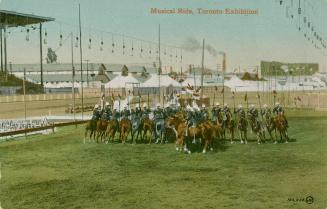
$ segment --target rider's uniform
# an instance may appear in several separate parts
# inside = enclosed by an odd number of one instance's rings
[[[113,118],[117,120],[121,119],[120,118],[120,112],[116,110],[114,110],[113,113]]]
[[[202,108],[204,109],[201,109],[200,114],[201,118],[200,119],[201,122],[203,122],[209,119],[209,113],[207,109],[206,108]]]
[[[112,117],[112,113],[113,115],[111,108],[110,107],[106,107],[104,111],[106,114],[106,120],[110,121]]]
[[[123,110],[121,114],[122,114],[122,118],[127,119],[129,119],[130,115],[130,111],[128,109],[124,109],[126,110]]]
[[[93,120],[99,120],[101,117],[101,111],[97,108],[96,107],[93,111],[92,121]]]
[[[265,123],[268,123],[271,118],[271,110],[268,108],[263,108],[261,111],[261,115]]]
[[[288,122],[285,116],[284,111],[284,109],[280,106],[278,105],[273,108],[273,112],[275,115],[279,115],[277,114],[282,113],[283,116],[286,124],[286,127],[288,127]]]
[[[163,125],[164,127],[164,122],[163,124],[164,118],[164,111],[160,108],[159,108],[155,110],[154,113],[154,117],[156,132],[155,130],[156,138],[158,133],[159,135],[159,130],[163,130],[164,129]]]

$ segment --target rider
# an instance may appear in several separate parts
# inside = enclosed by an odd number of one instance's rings
[[[156,105],[156,109],[154,111],[155,130],[156,128],[155,134],[157,139],[157,135],[160,129],[161,130],[163,129],[162,125],[163,126],[164,115],[164,111],[161,107],[159,103]]]
[[[98,104],[97,103],[94,107],[93,112],[92,120],[99,120],[101,117],[101,112],[100,108]]]
[[[112,112],[110,104],[107,102],[106,102],[105,106],[104,111],[106,115],[106,118],[108,121],[111,120],[112,116]]]
[[[256,109],[254,104],[251,104],[249,109],[248,113],[251,117],[256,119],[257,121],[258,117],[258,110]]]
[[[242,118],[246,118],[246,115],[244,110],[241,104],[240,104],[236,110],[235,111],[236,115],[237,113],[239,117]]]
[[[141,113],[142,115],[143,120],[145,118],[149,118],[150,111],[149,110],[147,107],[147,105],[145,102],[143,105],[143,109]]]
[[[281,114],[283,117],[285,121],[286,125],[287,128],[288,126],[288,122],[286,118],[284,113],[285,113],[283,108],[282,107],[278,101],[275,105],[275,107],[273,109],[273,113],[277,116],[279,114]]]
[[[128,107],[126,106],[125,106],[123,111],[122,112],[122,118],[128,119],[130,115],[130,110],[126,108]]]
[[[208,120],[209,116],[209,114],[205,104],[202,104],[202,108],[200,112],[201,120],[200,118],[201,122],[207,121],[205,120]]]
[[[226,113],[224,114],[231,113],[231,111],[227,103],[226,103],[223,108],[222,111]]]
[[[262,111],[261,109],[261,114],[262,118],[267,119],[269,119],[271,116],[271,112],[270,108],[268,108],[267,104],[264,104],[263,107]]]
[[[115,107],[112,114],[114,119],[119,120],[120,118],[120,112],[118,111],[117,110]]]

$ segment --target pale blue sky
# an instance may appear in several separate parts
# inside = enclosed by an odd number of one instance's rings
[[[157,42],[158,24],[161,24],[161,32],[162,42],[174,45],[183,45],[186,39],[191,37],[201,41],[202,37],[218,51],[225,51],[228,59],[228,69],[231,70],[239,66],[243,68],[259,65],[260,60],[274,60],[288,62],[319,62],[322,70],[327,64],[327,51],[322,52],[311,45],[304,37],[303,32],[297,31],[298,19],[296,14],[294,20],[286,17],[286,5],[291,5],[291,0],[286,1],[285,5],[280,6],[279,1],[273,0],[132,0],[7,0],[2,0],[0,8],[10,10],[52,17],[56,18],[55,23],[47,23],[45,27],[48,33],[48,46],[57,49],[59,45],[59,35],[61,30],[65,39],[72,30],[77,35],[78,13],[78,3],[81,3],[82,11],[82,19],[84,39],[84,59],[88,59],[93,62],[116,63],[150,63],[154,61],[154,57],[149,58],[149,44],[142,43],[144,49],[143,56],[140,58],[140,42],[134,41],[135,55],[131,56],[131,40],[125,37],[126,55],[122,56],[122,37],[114,36],[116,46],[115,53],[111,54],[111,46],[112,36],[99,30],[124,34],[146,40]],[[14,63],[35,63],[39,62],[38,31],[31,31],[29,43],[25,41],[26,29],[15,29],[9,34],[8,45],[8,56],[10,61]],[[191,8],[195,13],[197,8],[215,9],[236,8],[258,9],[259,15],[180,15],[150,15],[150,8]],[[327,2],[322,0],[306,0],[306,13],[310,12],[312,21],[323,38],[327,39],[327,28],[324,22],[327,18]],[[199,65],[201,61],[201,51],[184,52],[183,69],[189,64]],[[70,62],[70,39],[63,46],[56,51],[60,62]],[[180,69],[180,65],[175,59],[176,52],[174,48],[172,63],[169,56],[163,56],[164,46],[162,52],[163,66],[173,66]],[[206,52],[205,66],[214,68],[221,60],[221,56],[215,57],[211,56]],[[88,36],[92,36],[92,50],[87,49]],[[99,51],[101,39],[105,42],[103,52]],[[298,6],[298,1],[294,0],[294,14]],[[75,61],[79,59],[76,48],[75,49]],[[309,9],[308,2],[312,5],[313,9]],[[171,50],[167,48],[167,55]],[[305,0],[301,0],[302,5]],[[152,49],[152,53],[156,50]]]

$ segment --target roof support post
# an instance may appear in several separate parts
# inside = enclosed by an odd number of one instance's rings
[[[42,24],[41,22],[39,28],[40,34],[40,38],[39,36],[40,40],[40,68],[41,84],[42,88],[44,87],[43,80],[43,51],[42,36]]]
[[[7,26],[5,24],[4,29],[4,61],[5,67],[4,65],[5,73],[8,73],[7,66],[7,29],[6,31]]]
[[[3,72],[3,29],[1,25],[0,30],[0,48],[1,52],[0,50],[1,56],[1,72]]]

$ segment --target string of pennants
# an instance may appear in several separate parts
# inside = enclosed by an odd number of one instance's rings
[[[151,58],[158,57],[159,53],[158,42],[140,39],[135,37],[108,31],[97,29],[92,28],[86,40],[87,42],[87,47],[89,50],[98,48],[100,52],[104,52],[106,48],[108,52],[113,55],[118,54],[126,56],[138,56],[141,58]],[[175,46],[163,43],[161,46],[161,51],[160,55],[162,59],[170,60],[170,63],[183,63],[183,48],[179,46]],[[67,40],[69,40],[71,36],[71,32],[66,34],[62,33],[62,24],[70,28],[70,32],[72,30],[72,24],[57,21],[55,23],[59,24],[58,33],[54,35],[58,37],[58,44],[54,45],[58,47],[55,51],[56,51],[63,47]],[[25,38],[27,42],[31,40],[30,37],[32,32],[39,28],[33,25],[26,27],[21,27],[20,32],[26,33]],[[43,37],[43,44],[48,46],[49,34],[46,28],[45,28],[42,35]],[[78,33],[73,35],[74,43],[74,47],[78,48],[80,42]],[[96,34],[97,38],[92,37],[91,33]],[[8,32],[8,34],[15,31],[13,30]],[[86,27],[81,27],[84,29]],[[78,26],[73,25],[74,27]]]
[[[317,27],[314,22],[314,16],[317,15],[312,1],[308,0],[275,0],[281,7],[285,9],[286,17],[296,24],[297,30],[302,33],[304,38],[317,49],[322,51],[326,50],[327,45],[326,41],[323,37],[323,35],[319,32]]]

